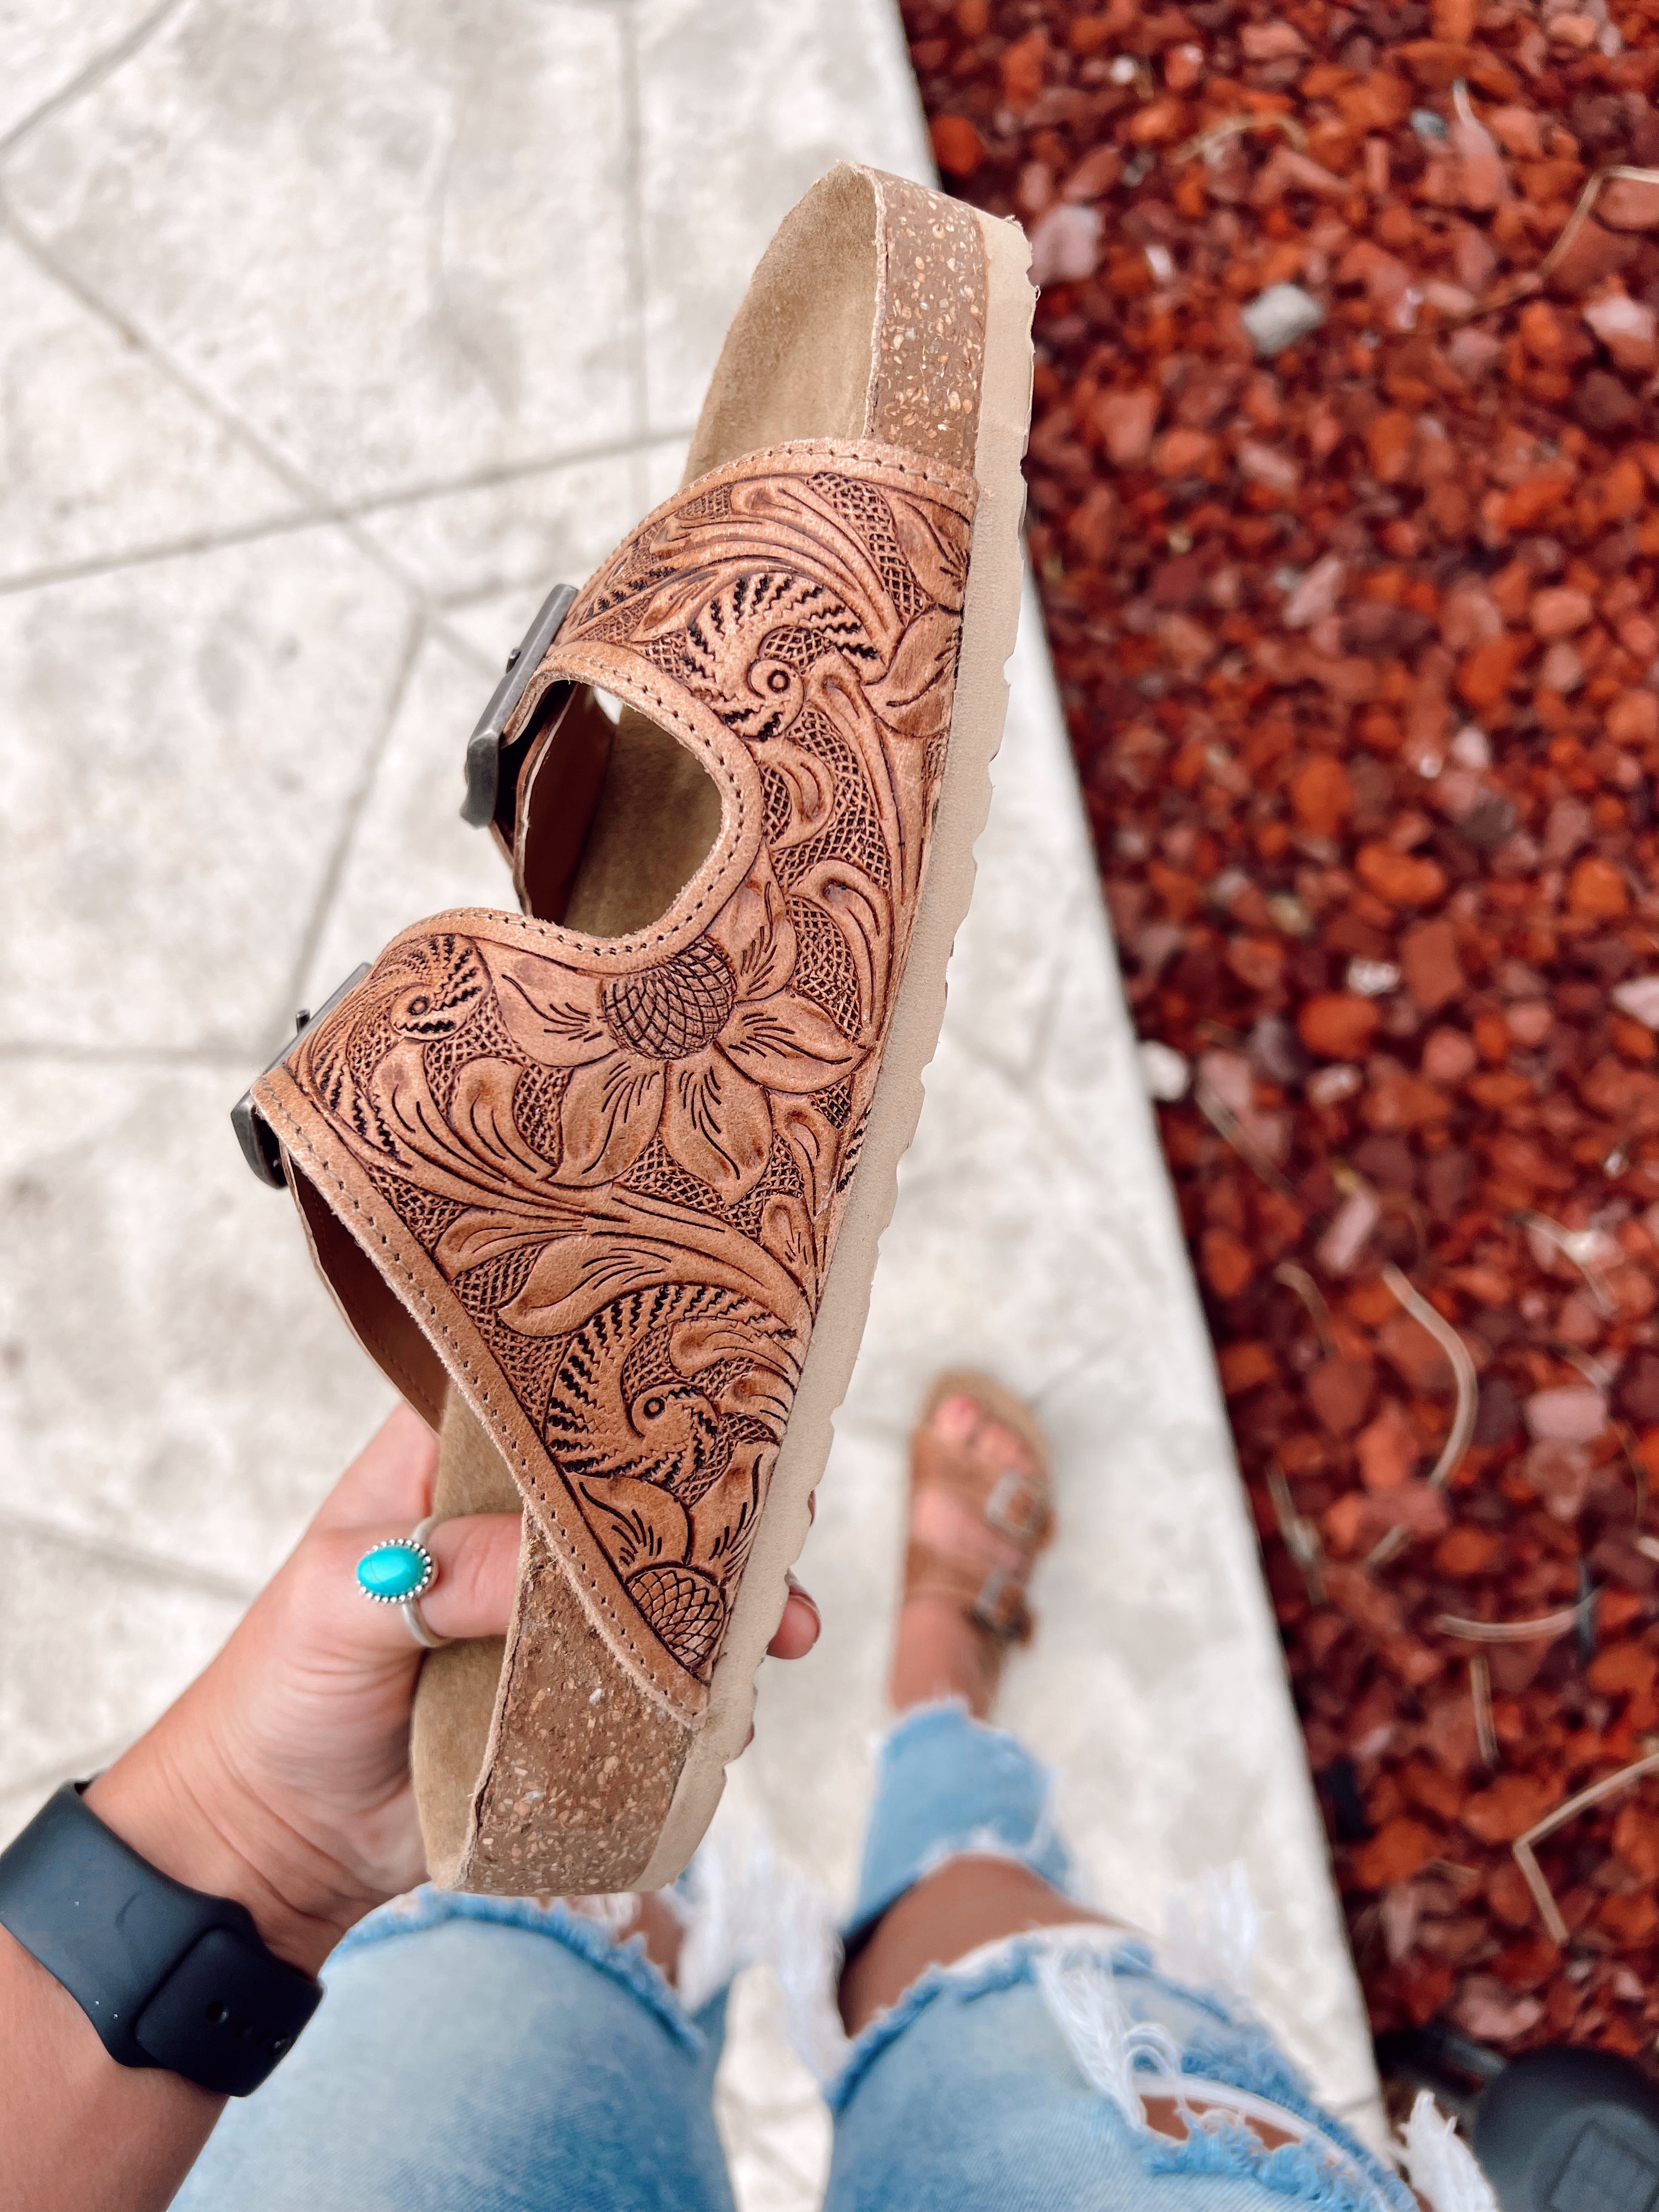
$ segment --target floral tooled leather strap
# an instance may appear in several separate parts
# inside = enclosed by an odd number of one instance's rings
[[[583,591],[521,705],[566,678],[602,686],[683,738],[721,790],[722,830],[702,871],[653,929],[605,940],[506,913],[453,913],[402,933],[358,988],[255,1091],[289,1153],[400,1296],[506,1457],[550,1545],[617,1653],[657,1694],[689,1716],[701,1710],[791,1410],[904,965],[948,738],[975,487],[963,472],[878,447],[824,443],[786,447],[715,471],[652,514]]]

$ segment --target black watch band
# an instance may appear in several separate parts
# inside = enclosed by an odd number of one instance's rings
[[[269,1952],[242,1905],[189,1888],[153,1867],[113,1833],[81,1799],[84,1784],[68,1783],[59,1789],[0,1856],[0,1923],[60,1983],[86,2014],[112,2057],[126,2067],[169,2069],[216,2094],[244,2096],[263,2084],[314,2012],[324,1993],[319,1984]]]

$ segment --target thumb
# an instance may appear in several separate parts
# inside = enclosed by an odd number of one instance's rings
[[[422,1615],[433,1634],[455,1640],[504,1636],[514,1608],[522,1522],[518,1514],[458,1516],[439,1523],[422,1540],[437,1568],[432,1586],[420,1600]],[[414,1644],[397,1605],[368,1602],[356,1580],[356,1563],[372,1546],[396,1540],[398,1531],[375,1524],[317,1532],[310,1540],[320,1554],[319,1581],[327,1591],[337,1631],[343,1628],[352,1648],[382,1655],[410,1656]],[[780,1658],[796,1659],[812,1648],[820,1630],[816,1604],[791,1578],[784,1613],[769,1649]]]
[[[512,1615],[520,1540],[520,1516],[503,1514],[459,1516],[436,1524],[422,1540],[435,1563],[434,1581],[420,1600],[422,1616],[434,1636],[458,1640],[503,1636]],[[398,1604],[369,1601],[356,1579],[356,1563],[374,1547],[400,1540],[408,1531],[373,1523],[315,1532],[306,1547],[313,1561],[307,1578],[313,1608],[320,1601],[328,1620],[316,1622],[331,1644],[370,1656],[419,1656]]]
[[[434,1633],[455,1639],[505,1636],[512,1615],[521,1537],[521,1517],[517,1513],[461,1516],[437,1524],[424,1540],[436,1563],[437,1575],[433,1588],[422,1602],[422,1613]],[[398,1619],[399,1632],[408,1633]]]

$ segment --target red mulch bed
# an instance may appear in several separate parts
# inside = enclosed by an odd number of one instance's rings
[[[905,0],[911,49],[942,170],[965,198],[1027,223],[1041,276],[1029,529],[1070,731],[1135,1018],[1166,1092],[1158,1118],[1210,1319],[1362,1978],[1378,2030],[1447,2021],[1506,2053],[1563,2040],[1650,2057],[1659,2019],[1659,1772],[1570,1820],[1537,1852],[1569,1937],[1553,1942],[1510,1847],[1535,1820],[1659,1744],[1659,1583],[1644,1472],[1659,1477],[1659,924],[1653,779],[1658,771],[1659,184],[1616,180],[1539,278],[1595,168],[1659,162],[1659,0],[1285,5]],[[1389,1288],[1390,1262],[1453,1324],[1479,1375],[1473,1442],[1437,1485],[1460,1393],[1449,1353]],[[1260,294],[1291,283],[1323,309],[1321,325],[1271,358],[1257,353],[1246,318]],[[1528,1621],[1580,1605],[1556,1632],[1482,1643],[1442,1623]],[[1193,155],[1188,141],[1243,116],[1255,121]]]

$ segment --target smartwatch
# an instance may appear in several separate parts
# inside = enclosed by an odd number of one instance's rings
[[[82,1801],[85,1782],[64,1784],[0,1856],[0,1923],[59,1982],[86,2014],[111,2057],[124,2066],[168,2069],[216,2094],[243,2097],[263,2084],[322,2001],[321,1985],[265,1948],[249,1912],[239,1903],[196,1891],[156,1869],[114,1834]]]

